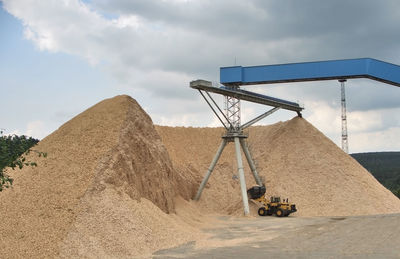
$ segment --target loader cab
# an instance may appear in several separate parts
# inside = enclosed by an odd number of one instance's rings
[[[280,203],[281,201],[280,197],[274,196],[272,196],[270,200],[271,200],[271,203]]]

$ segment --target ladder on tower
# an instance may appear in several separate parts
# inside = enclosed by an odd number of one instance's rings
[[[348,142],[347,123],[346,107],[345,88],[345,82],[348,80],[344,79],[339,79],[341,80],[337,80],[341,83],[341,111],[342,131],[342,150],[347,153],[348,153]]]

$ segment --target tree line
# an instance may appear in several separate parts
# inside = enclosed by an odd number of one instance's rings
[[[400,198],[400,152],[372,152],[370,153],[360,153],[352,154],[353,159],[354,158],[376,178],[380,183],[393,192],[396,196]]]
[[[8,170],[13,170],[17,168],[21,169],[25,166],[37,166],[36,162],[27,159],[27,155],[32,152],[36,153],[40,157],[45,157],[48,155],[46,153],[31,149],[40,141],[34,138],[23,135],[19,136],[15,135],[3,135],[3,131],[0,131],[0,191],[3,191],[4,188],[9,188],[13,184],[13,180],[8,174]]]

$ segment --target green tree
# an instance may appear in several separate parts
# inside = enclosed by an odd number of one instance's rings
[[[398,188],[398,189],[393,191],[393,192],[400,200],[400,188]]]
[[[31,149],[35,145],[40,141],[31,137],[12,135],[4,136],[2,131],[0,131],[0,192],[5,188],[9,188],[13,183],[13,179],[8,175],[7,170],[11,169],[14,170],[17,168],[21,169],[25,166],[30,166],[34,167],[37,166],[36,162],[27,159],[27,155],[32,152],[36,153],[40,157],[45,157],[48,155],[46,153]]]
[[[383,185],[395,194],[396,196],[400,198],[400,152],[373,152],[369,153],[364,153],[352,154],[353,157],[364,167]]]

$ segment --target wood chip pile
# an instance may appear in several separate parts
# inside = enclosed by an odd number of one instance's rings
[[[148,255],[157,250],[175,246],[203,236],[199,228],[213,223],[212,215],[242,215],[242,204],[234,154],[233,144],[228,145],[198,203],[191,200],[218,147],[223,130],[219,128],[154,127],[151,119],[130,96],[118,96],[100,102],[69,121],[39,143],[34,149],[49,153],[47,158],[31,157],[38,162],[38,167],[11,172],[15,181],[13,189],[0,192],[0,244],[3,258],[27,257],[32,258],[54,257],[71,258],[85,257],[94,258],[116,257],[121,258]],[[250,128],[248,142],[259,172],[265,182],[268,195],[279,195],[296,203],[299,211],[295,216],[327,216],[375,214],[400,212],[400,201],[381,185],[362,167],[304,119],[296,118],[289,121],[272,125]],[[255,183],[246,167],[247,186],[251,187]],[[253,204],[252,213],[257,210]]]
[[[251,127],[247,132],[249,149],[255,161],[258,171],[266,186],[268,196],[281,196],[296,204],[298,209],[295,216],[340,216],[396,213],[400,212],[400,200],[378,182],[372,175],[350,156],[345,153],[330,140],[304,119],[296,117],[291,120],[267,126],[259,126]],[[198,173],[200,178],[204,175],[221,141],[221,136],[225,131],[221,128],[198,128],[170,127],[158,126],[157,129],[163,139],[163,143],[167,148],[175,168],[179,170]],[[200,204],[214,212],[241,215],[243,210],[242,205],[233,143],[229,143],[209,181],[208,188],[204,189]],[[246,183],[248,188],[256,184],[243,155]],[[198,185],[198,178],[193,178],[193,185]]]

